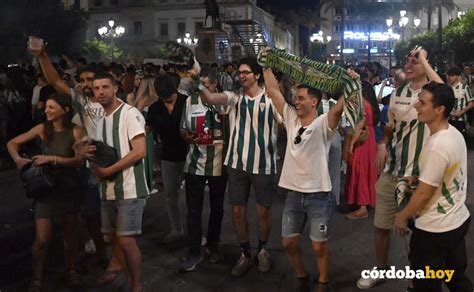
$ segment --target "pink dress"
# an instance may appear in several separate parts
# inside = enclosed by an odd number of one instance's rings
[[[370,104],[366,101],[364,101],[364,105],[367,121],[367,126],[369,135],[367,140],[362,144],[357,144],[353,150],[353,155],[348,154],[347,168],[345,188],[345,195],[346,193],[348,203],[360,206],[368,205],[375,206],[376,197],[375,186],[377,178],[377,172],[375,163],[376,157],[376,148],[375,133],[373,119],[373,112]]]

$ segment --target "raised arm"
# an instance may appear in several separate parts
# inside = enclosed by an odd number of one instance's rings
[[[345,96],[341,95],[338,100],[336,104],[332,107],[328,113],[328,125],[331,130],[336,129],[341,119],[342,113],[343,113],[344,103],[344,97]]]
[[[426,74],[429,80],[429,81],[433,81],[439,83],[444,83],[444,82],[441,78],[434,70],[429,63],[427,59],[427,52],[423,49],[421,47],[412,51],[411,54],[415,54],[414,55],[418,54],[418,59],[423,67]]]
[[[51,62],[45,51],[44,46],[40,49],[36,50],[28,49],[33,55],[35,55],[39,63],[44,76],[48,83],[56,89],[59,93],[68,94],[70,93],[70,87],[63,81],[54,67]]]
[[[268,96],[272,101],[275,107],[280,115],[283,116],[284,107],[286,102],[279,88],[278,82],[273,73],[272,69],[270,68],[265,68],[263,73],[265,82],[265,86],[268,94]]]
[[[209,104],[216,105],[227,105],[228,103],[228,98],[227,94],[223,93],[211,93],[206,87],[201,84],[199,85],[200,95],[200,96],[204,102]]]

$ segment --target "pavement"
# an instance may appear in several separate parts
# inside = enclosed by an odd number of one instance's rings
[[[293,291],[294,273],[281,247],[281,217],[285,196],[281,189],[279,193],[274,199],[272,223],[273,228],[268,243],[268,249],[273,261],[273,269],[266,273],[260,273],[255,265],[244,277],[236,278],[230,275],[231,268],[240,255],[240,249],[233,231],[230,206],[226,202],[222,230],[220,250],[222,259],[218,264],[211,264],[207,258],[193,272],[182,274],[178,272],[178,267],[186,253],[184,239],[175,244],[167,245],[161,241],[168,230],[168,221],[164,196],[161,192],[150,197],[145,208],[143,228],[143,234],[139,238],[143,259],[142,270],[145,291],[226,291],[230,292],[259,291]],[[34,227],[31,211],[31,201],[24,196],[16,169],[0,172],[0,247],[0,291],[25,291],[28,285],[31,269],[30,247],[34,237]],[[373,209],[367,219],[351,221],[346,219],[341,211],[348,208],[343,202],[340,207],[334,212],[330,226],[331,268],[331,278],[332,291],[361,291],[354,285],[363,269],[370,269],[375,265],[374,244]],[[63,261],[59,231],[56,232],[55,239],[50,248],[44,278],[43,291],[71,291],[64,288],[63,273]],[[91,260],[82,252],[78,260],[78,264],[84,286],[73,291],[127,291],[122,274],[113,284],[98,287],[95,282],[101,270],[90,265]],[[389,264],[404,269],[408,263],[406,244],[403,239],[392,236]],[[318,275],[315,255],[311,248],[307,225],[301,243],[306,267],[313,281],[317,281]],[[251,244],[255,252],[258,241],[255,197],[251,196],[248,213]],[[405,280],[389,280],[368,291],[398,292],[405,291],[407,284]],[[466,240],[469,263],[467,273],[474,281],[474,228],[470,227]],[[468,152],[469,166],[469,181],[474,183],[474,150]],[[471,183],[468,189],[467,205],[474,215],[474,187]],[[209,212],[209,204],[206,197],[203,215],[203,226],[206,226]],[[183,193],[180,198],[182,218],[185,223],[185,202]]]

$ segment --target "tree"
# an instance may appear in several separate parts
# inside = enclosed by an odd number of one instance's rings
[[[83,48],[83,53],[87,55],[92,59],[101,60],[107,59],[111,61],[115,61],[119,60],[124,56],[124,52],[119,48],[113,44],[109,44],[103,41],[96,38],[86,41]]]
[[[449,11],[453,10],[456,6],[453,0],[405,0],[405,4],[410,11],[417,13],[421,11],[427,11],[428,21],[427,27],[428,31],[431,31],[432,21],[432,15],[435,9],[438,8],[438,17],[442,16],[441,10],[443,6]],[[443,21],[439,21],[439,25],[440,27]]]
[[[447,27],[443,31],[443,36],[445,48],[449,51],[453,58],[456,63],[467,62],[472,61],[472,53],[474,50],[474,8],[473,10],[468,11],[465,15],[450,22]]]

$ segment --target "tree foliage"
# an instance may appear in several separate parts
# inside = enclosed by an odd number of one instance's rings
[[[410,49],[416,45],[420,45],[427,49],[432,51],[432,57],[440,57],[456,63],[473,61],[472,53],[474,50],[474,10],[470,10],[462,17],[452,21],[444,28],[442,33],[443,39],[443,52],[437,52],[437,36],[435,32],[427,32],[410,39],[403,42],[398,42],[395,46],[395,57],[400,61],[404,60]]]
[[[89,57],[90,59],[101,60],[120,61],[124,56],[124,52],[114,44],[110,44],[96,38],[86,41],[83,48],[83,53]]]

